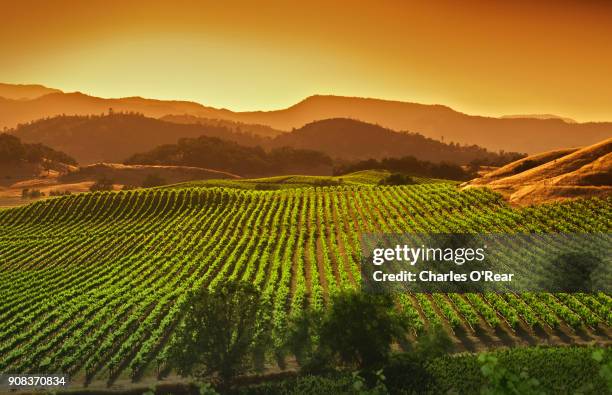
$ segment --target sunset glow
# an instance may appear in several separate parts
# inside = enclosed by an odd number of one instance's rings
[[[221,2],[187,1],[71,2],[3,1],[0,28],[0,82],[37,83],[67,91],[80,91],[102,97],[144,96],[152,98],[190,100],[211,106],[242,110],[265,110],[287,107],[312,94],[328,94],[371,97],[447,105],[470,114],[491,115],[553,113],[584,121],[612,120],[612,6],[606,2],[550,1],[531,6],[527,1],[508,4],[485,2],[440,2],[436,5],[404,1],[368,2],[308,2],[308,7],[294,2]]]

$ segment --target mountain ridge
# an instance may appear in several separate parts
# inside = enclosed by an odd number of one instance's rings
[[[235,112],[227,109],[210,107],[190,101],[149,99],[136,96],[125,98],[101,98],[78,92],[64,93],[60,91],[47,94],[31,100],[17,100],[0,98],[0,127],[13,127],[18,124],[46,117],[64,114],[86,115],[106,112],[111,108],[116,111],[141,113],[149,117],[160,118],[169,115],[189,115],[205,118],[264,125],[283,131],[289,131],[314,121],[332,118],[350,118],[379,125],[393,130],[417,132],[427,137],[464,144],[477,144],[489,149],[533,153],[568,147],[595,143],[612,135],[612,122],[569,123],[557,118],[499,118],[465,114],[442,104],[424,104],[381,99],[326,95],[312,95],[293,105],[280,110]]]
[[[463,146],[441,142],[416,133],[396,132],[381,126],[355,120],[340,118],[315,121],[293,131],[273,136],[262,136],[255,134],[262,131],[255,125],[244,125],[227,122],[201,124],[168,122],[160,119],[146,117],[140,114],[112,112],[108,114],[81,116],[58,116],[22,125],[10,132],[27,142],[40,142],[72,155],[82,164],[101,162],[121,162],[134,154],[144,152],[165,144],[175,144],[182,138],[215,137],[252,147],[259,146],[266,149],[287,147],[320,151],[335,159],[356,160],[389,157],[414,156],[419,159],[437,162],[446,161],[457,164],[467,164],[474,160],[480,160],[492,164],[501,162],[506,163],[517,158],[510,153],[504,155],[489,151],[479,146]]]

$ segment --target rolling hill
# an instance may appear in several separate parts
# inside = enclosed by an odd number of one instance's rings
[[[502,167],[482,177],[466,183],[464,187],[485,186],[505,194],[512,203],[523,204],[531,204],[579,197],[608,196],[612,194],[612,137],[596,144],[585,147],[553,151],[527,157]]]
[[[16,100],[32,100],[51,93],[62,93],[60,90],[46,87],[41,85],[37,85],[29,84],[25,85],[19,84],[10,84],[0,83],[0,98]]]
[[[341,117],[352,118],[376,124],[396,130],[406,130],[420,133],[428,137],[467,144],[476,144],[491,149],[532,153],[567,147],[594,143],[612,135],[612,123],[567,123],[560,119],[508,118],[497,118],[468,115],[442,105],[431,105],[375,99],[333,96],[312,96],[297,104],[286,109],[274,111],[262,112],[237,113],[232,119],[250,123],[261,123],[283,130],[301,126],[314,120]]]
[[[117,184],[136,186],[141,186],[147,177],[153,175],[165,184],[177,183],[198,180],[217,179],[221,180],[226,179],[237,179],[241,177],[230,173],[214,170],[194,167],[180,166],[131,165],[101,163],[92,165],[83,166],[60,176],[57,183],[76,183],[81,182],[94,181],[105,178],[111,180]]]
[[[343,160],[358,160],[398,156],[413,156],[418,159],[436,162],[446,161],[459,164],[466,164],[475,159],[487,162],[504,163],[517,159],[520,155],[510,153],[502,155],[488,151],[478,146],[462,146],[440,142],[415,133],[400,133],[375,125],[349,119],[333,119],[314,122],[288,133],[282,133],[273,138],[254,135],[251,126],[225,121],[211,121],[207,123],[175,123],[147,117],[137,114],[114,113],[94,116],[59,116],[22,125],[10,132],[27,142],[40,142],[72,155],[82,164],[91,164],[101,162],[122,162],[135,154],[151,150],[161,145],[177,143],[180,138],[215,137],[249,147],[261,146],[267,150],[287,146],[296,149],[316,150]],[[185,165],[201,167],[199,163],[179,163]],[[180,164],[172,162],[155,162],[155,164]],[[214,164],[208,163],[205,167],[217,168]],[[260,125],[253,125],[254,129],[261,129]]]
[[[189,166],[205,168],[212,168],[244,176],[255,177],[292,174],[331,175],[333,168],[333,163],[330,157],[321,152],[304,149],[296,149],[284,146],[267,151],[259,146],[251,147],[213,137],[201,136],[197,138],[185,138],[179,139],[178,143],[162,145],[150,151],[136,154],[127,159],[124,163],[132,165],[160,165]]]
[[[363,232],[441,232],[456,233],[573,232],[610,232],[609,199],[591,199],[524,208],[511,208],[495,193],[486,189],[457,190],[455,183],[429,183],[394,187],[348,185],[318,188],[294,188],[275,191],[248,191],[229,188],[166,188],[80,194],[44,200],[16,209],[0,210],[0,321],[4,323],[0,332],[0,372],[47,371],[69,373],[73,392],[92,381],[101,380],[109,387],[122,379],[151,383],[173,371],[168,358],[174,331],[185,311],[190,291],[202,287],[215,287],[227,278],[250,282],[262,290],[260,327],[266,328],[260,358],[275,367],[292,356],[283,352],[291,317],[330,308],[331,296],[343,289],[360,288],[362,257],[359,240]],[[460,352],[539,344],[610,344],[610,296],[603,292],[592,294],[509,293],[431,294],[396,294],[397,308],[415,336],[439,324],[452,336],[452,347]],[[552,248],[545,238],[537,248]]]
[[[197,137],[201,136],[220,137],[229,141],[235,141],[245,145],[252,146],[262,144],[262,138],[242,132],[233,131],[223,126],[194,124],[182,124],[167,122],[137,114],[113,113],[104,115],[82,116],[60,116],[48,119],[44,119],[21,126],[10,132],[26,142],[40,142],[70,154],[81,164],[90,164],[102,162],[114,163],[123,161],[135,153],[150,150],[160,145],[174,143],[181,138]]]
[[[460,164],[466,164],[476,159],[487,161],[506,161],[516,159],[521,155],[514,153],[503,155],[488,151],[480,146],[463,146],[447,143],[432,139],[416,133],[399,132],[377,125],[346,118],[336,118],[313,122],[291,132],[279,135],[269,143],[273,146],[290,146],[296,148],[316,150],[323,152],[335,158],[350,160],[378,159],[392,157],[413,156],[418,159],[435,162],[448,162]]]
[[[68,171],[74,168],[77,163],[74,159],[62,152],[53,149],[42,144],[30,144],[24,143],[18,138],[12,135],[0,133],[0,187],[6,187],[22,180],[33,178],[37,177],[41,175],[48,176],[53,173],[57,174]]]
[[[192,124],[227,128],[233,132],[240,133],[245,133],[263,137],[275,137],[284,133],[284,132],[265,125],[253,124],[249,124],[245,123],[220,119],[213,119],[198,117],[191,115],[167,115],[158,119],[168,122],[183,124]]]
[[[612,135],[612,122],[569,123],[557,118],[541,119],[540,115],[533,118],[498,118],[467,115],[442,105],[432,105],[367,98],[315,95],[285,109],[270,111],[237,112],[205,106],[194,102],[157,100],[134,97],[114,99],[99,98],[79,93],[54,92],[28,100],[0,99],[0,127],[11,127],[45,117],[66,114],[90,115],[106,112],[111,108],[118,112],[138,112],[150,117],[158,118],[168,115],[188,115],[197,117],[263,125],[276,129],[286,131],[301,127],[314,121],[332,118],[351,118],[380,125],[394,130],[417,132],[431,138],[467,144],[476,144],[490,149],[533,153],[573,146],[595,143]]]

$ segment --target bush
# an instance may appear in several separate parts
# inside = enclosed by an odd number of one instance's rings
[[[142,183],[142,187],[144,188],[148,188],[160,186],[167,184],[166,180],[159,176],[154,174],[150,174],[145,177],[145,178]]]
[[[417,184],[417,182],[409,176],[404,174],[398,173],[394,173],[379,181],[379,185],[410,185]]]
[[[280,189],[279,185],[278,185],[271,183],[257,183],[256,185],[255,183],[254,189],[259,190],[276,190]]]
[[[111,180],[105,177],[104,177],[94,183],[90,188],[90,191],[94,192],[97,191],[112,191],[113,189],[114,181]]]
[[[31,190],[27,188],[23,188],[22,191],[21,197],[24,199],[37,199],[45,196],[44,192],[41,192],[41,191],[37,189],[33,189]]]
[[[49,196],[64,196],[71,195],[71,192],[66,190],[67,191],[53,190],[49,192]]]

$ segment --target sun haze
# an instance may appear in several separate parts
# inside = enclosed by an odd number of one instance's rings
[[[612,120],[612,22],[612,5],[603,1],[545,1],[532,4],[522,1],[509,3],[481,1],[420,3],[404,1],[331,2],[173,1],[148,1],[102,1],[4,2],[0,26],[0,82],[41,84],[66,91],[79,91],[102,97],[138,96],[165,99],[182,99],[234,110],[267,110],[289,106],[311,94],[326,94],[371,97],[426,103],[445,104],[465,113],[495,116],[514,114],[557,114],[583,121]]]

